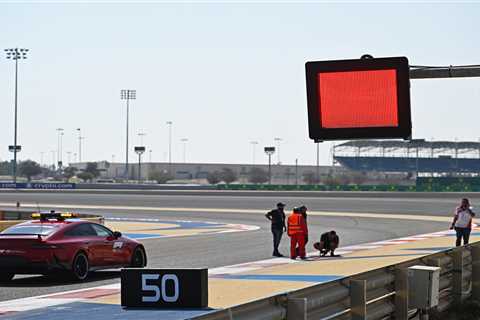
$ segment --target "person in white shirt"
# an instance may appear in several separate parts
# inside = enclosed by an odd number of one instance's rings
[[[468,199],[464,198],[461,202],[460,206],[455,209],[455,215],[452,223],[450,229],[455,229],[456,233],[456,247],[461,246],[461,242],[463,237],[464,245],[468,244],[472,226],[472,221],[475,214],[471,209],[470,204]]]

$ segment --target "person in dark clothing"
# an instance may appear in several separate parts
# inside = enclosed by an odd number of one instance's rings
[[[307,220],[307,207],[303,205],[302,206],[298,208],[298,209],[304,218],[306,222]]]
[[[329,251],[331,256],[335,256],[334,252],[337,247],[338,249],[339,242],[339,238],[335,231],[331,230],[333,231],[327,232],[322,234],[320,238],[320,242],[318,242],[314,243],[314,248],[320,251],[320,255],[325,256]]]
[[[284,211],[285,204],[281,203],[277,203],[277,209],[272,210],[265,215],[267,219],[271,220],[271,229],[273,237],[273,256],[278,257],[283,257],[283,255],[279,252],[278,248],[283,234],[286,230],[285,219],[286,219]]]

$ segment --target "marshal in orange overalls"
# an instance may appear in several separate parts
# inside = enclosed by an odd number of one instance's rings
[[[306,256],[305,246],[306,242],[306,238],[308,235],[308,230],[307,225],[305,219],[300,212],[294,211],[288,218],[288,234],[291,238],[291,258],[296,260],[297,254],[297,244],[298,246],[298,255],[304,260]]]

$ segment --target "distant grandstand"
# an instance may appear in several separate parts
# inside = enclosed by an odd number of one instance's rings
[[[428,174],[435,176],[480,176],[480,142],[428,141],[417,139],[409,141],[391,141],[367,140],[351,141],[334,146],[333,155],[334,161],[351,170],[366,172],[370,171],[400,173],[414,173],[418,176]]]

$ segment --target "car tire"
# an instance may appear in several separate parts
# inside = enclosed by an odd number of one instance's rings
[[[139,246],[135,248],[132,255],[130,267],[142,268],[146,266],[147,262],[145,250],[141,247]]]
[[[74,280],[79,281],[83,281],[88,277],[89,269],[89,263],[88,258],[85,253],[81,252],[75,256],[75,257],[72,264],[72,276]]]
[[[13,273],[2,273],[4,272],[0,273],[0,283],[5,283],[10,282],[13,278],[15,274]]]

